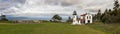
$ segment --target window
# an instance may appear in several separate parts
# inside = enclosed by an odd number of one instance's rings
[[[89,16],[89,19],[91,19],[91,16]]]
[[[88,20],[88,15],[87,18]]]

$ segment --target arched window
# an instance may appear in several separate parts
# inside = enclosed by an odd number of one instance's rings
[[[87,19],[89,19],[89,16],[87,16]]]
[[[91,19],[91,16],[89,16],[89,19]]]

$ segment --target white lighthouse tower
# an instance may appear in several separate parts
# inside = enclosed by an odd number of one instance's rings
[[[76,25],[80,25],[81,24],[79,20],[78,21],[78,17],[76,11],[74,11],[73,14],[73,23],[71,24]]]

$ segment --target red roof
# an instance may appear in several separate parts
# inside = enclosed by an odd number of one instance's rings
[[[80,16],[84,16],[88,14],[83,14]]]

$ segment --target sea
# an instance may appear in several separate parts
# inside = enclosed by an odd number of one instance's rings
[[[47,21],[51,20],[53,16],[16,16],[18,17],[14,16],[7,15],[6,18],[9,20],[47,20]],[[66,22],[66,19],[67,21],[69,16],[61,16],[62,18],[62,22]],[[1,15],[0,18],[1,20]]]

